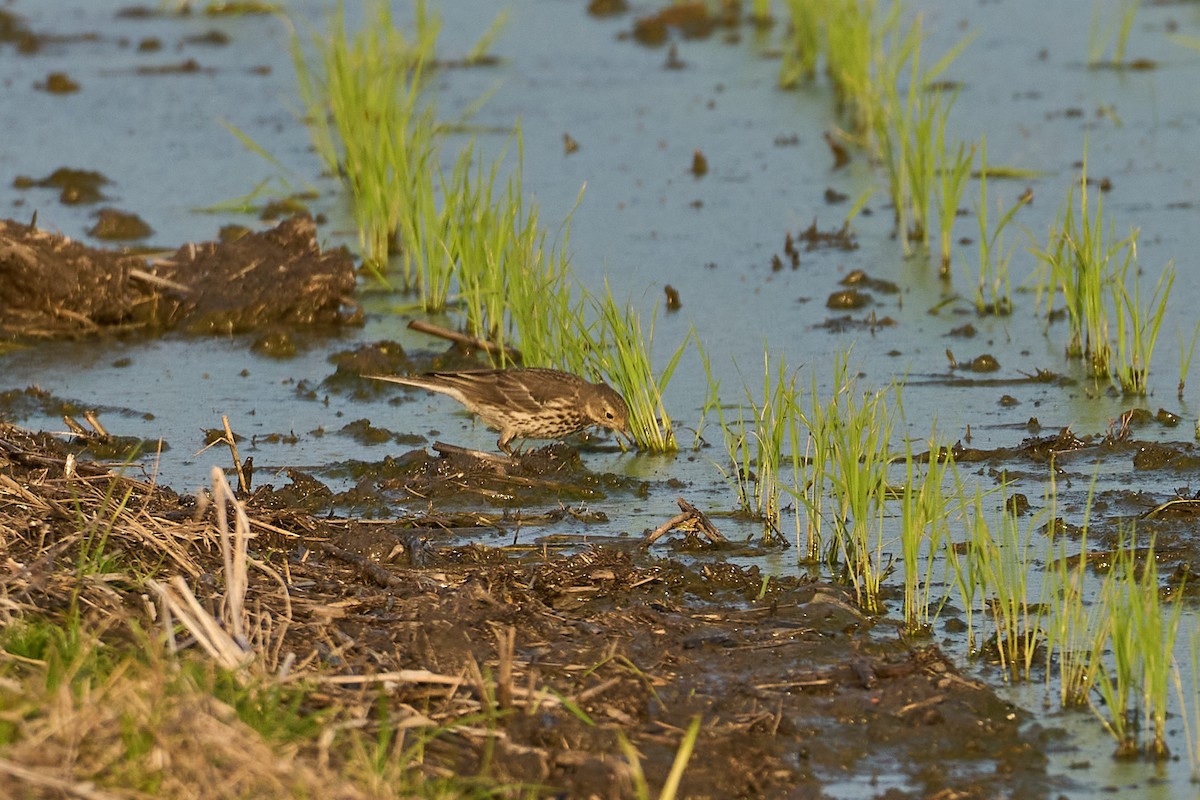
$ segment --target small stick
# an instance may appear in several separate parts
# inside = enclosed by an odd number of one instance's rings
[[[129,277],[156,286],[173,290],[185,294],[191,292],[190,287],[185,285],[142,270],[130,268],[128,272]]]
[[[494,631],[497,645],[498,673],[495,680],[496,684],[497,703],[501,709],[507,710],[513,707],[514,692],[513,677],[514,668],[515,626],[509,625],[506,629]]]
[[[63,420],[66,425],[75,435],[86,438],[90,438],[91,434],[87,429],[72,417],[68,415],[64,415]]]
[[[414,319],[409,322],[408,328],[454,342],[470,348],[480,349],[493,354],[503,351],[507,358],[514,361],[521,361],[521,355],[516,349],[509,347],[503,347],[492,342],[455,331],[422,320]]]
[[[518,459],[512,456],[501,456],[487,452],[463,447],[442,442],[435,442],[431,448],[444,457],[455,456],[467,457],[500,465],[510,465]]]
[[[414,581],[407,581],[391,573],[368,558],[359,554],[351,552],[325,541],[319,541],[314,543],[315,548],[320,550],[327,555],[357,568],[364,574],[382,587],[396,591],[411,591],[414,587]],[[419,581],[416,588],[422,588]]]
[[[249,488],[236,445],[235,438],[228,421],[227,415],[221,415],[227,443],[230,449],[238,478],[239,494],[244,497],[249,495]]]
[[[676,499],[682,513],[672,518],[647,535],[642,541],[641,546],[645,548],[673,529],[680,528],[690,532],[698,532],[707,538],[711,543],[716,544],[724,543],[728,541],[719,531],[711,521],[708,516],[681,497]]]
[[[110,434],[99,421],[94,411],[85,411],[84,418],[92,427],[99,437],[106,440],[110,438]]]

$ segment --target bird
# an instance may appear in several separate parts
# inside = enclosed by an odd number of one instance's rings
[[[604,382],[592,383],[571,373],[548,368],[511,368],[437,372],[405,376],[363,375],[367,378],[416,387],[449,395],[501,433],[497,447],[507,455],[513,454],[510,444],[514,438],[535,439],[557,439],[594,425],[629,435],[629,410],[624,398]]]

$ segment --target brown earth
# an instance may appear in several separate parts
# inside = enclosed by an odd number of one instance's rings
[[[322,251],[316,239],[316,226],[308,215],[297,215],[266,231],[241,235],[228,241],[186,244],[169,256],[148,260],[146,255],[93,248],[66,237],[11,220],[0,220],[0,340],[76,337],[108,330],[183,330],[193,333],[231,334],[285,325],[338,325],[359,323],[362,317],[353,298],[356,281],[353,258],[344,248]]]
[[[276,492],[264,488],[246,503],[253,533],[248,606],[261,631],[254,658],[268,676],[290,662],[290,679],[310,681],[303,707],[313,712],[360,707],[366,733],[401,720],[431,736],[419,768],[427,775],[479,775],[502,786],[538,786],[537,796],[617,798],[633,796],[633,773],[617,737],[631,740],[652,787],[663,782],[690,721],[698,716],[703,724],[680,791],[685,797],[822,797],[829,783],[857,779],[866,797],[872,776],[881,779],[889,797],[1041,797],[1049,789],[1038,741],[1021,714],[980,683],[963,677],[935,646],[907,641],[893,623],[860,613],[842,586],[793,578],[771,578],[724,561],[721,549],[693,545],[685,559],[658,557],[635,541],[561,551],[479,546],[429,516],[380,522],[338,518],[282,505]],[[79,445],[0,425],[0,592],[7,618],[59,618],[77,601],[90,627],[116,643],[138,628],[163,641],[143,577],[180,575],[206,608],[220,608],[227,581],[216,539],[212,507],[81,460],[68,465]],[[111,772],[98,774],[63,730],[0,746],[0,757],[55,780],[90,781],[126,797]],[[123,566],[98,578],[80,576],[81,548],[90,545],[80,520],[113,520],[103,545],[106,557]],[[288,774],[318,775],[335,768],[339,760],[310,742],[288,751]],[[0,769],[0,795],[62,797],[47,790]],[[278,754],[279,748],[256,740],[251,751]]]

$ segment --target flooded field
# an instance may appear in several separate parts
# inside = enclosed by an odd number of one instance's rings
[[[320,651],[327,674],[415,669],[457,675],[467,654],[492,669],[506,662],[498,627],[515,625],[519,677],[588,700],[587,667],[629,663],[600,727],[523,713],[506,746],[536,759],[491,777],[577,796],[636,796],[614,729],[638,746],[653,787],[661,785],[693,714],[704,722],[680,796],[1121,796],[1185,797],[1198,764],[1194,569],[1199,377],[1190,356],[1197,326],[1200,178],[1200,7],[1190,2],[1143,4],[1122,39],[1123,3],[905,2],[898,31],[921,18],[920,68],[965,44],[936,80],[949,105],[944,135],[977,158],[951,215],[949,275],[944,275],[936,220],[928,247],[898,234],[886,160],[848,120],[845,100],[822,72],[781,89],[791,47],[787,8],[776,2],[771,23],[696,7],[653,21],[650,4],[603,16],[582,2],[513,2],[486,59],[466,59],[497,13],[490,4],[430,4],[442,21],[430,82],[445,169],[472,141],[478,162],[503,158],[581,287],[639,312],[656,372],[689,340],[664,394],[679,452],[628,450],[604,432],[533,450],[516,464],[458,460],[443,444],[496,454],[496,434],[447,397],[361,379],[360,375],[487,367],[487,359],[408,326],[413,319],[457,331],[462,309],[426,315],[416,295],[386,287],[364,270],[351,200],[314,151],[288,48],[327,26],[331,3],[289,1],[279,14],[177,14],[170,2],[136,11],[119,2],[14,2],[3,8],[0,83],[5,95],[0,190],[0,299],[0,421],[55,434],[64,445],[9,435],[12,478],[37,485],[34,456],[120,463],[138,445],[128,476],[187,495],[209,485],[212,465],[233,473],[229,447],[212,445],[227,418],[260,495],[249,514],[304,541],[272,532],[255,552],[292,580],[297,606],[358,602],[340,663],[312,627],[278,647]],[[1170,758],[1116,758],[1106,697],[1089,683],[1083,706],[1059,711],[1057,677],[1040,650],[1028,681],[996,663],[995,597],[964,602],[950,557],[967,551],[981,520],[1028,572],[1028,602],[1050,604],[1061,559],[1087,562],[1087,604],[1097,609],[1121,542],[1155,566],[1165,605],[1184,595],[1174,646],[1181,677],[1165,722]],[[762,401],[764,363],[793,384],[806,423],[836,392],[850,404],[880,397],[874,430],[890,427],[886,489],[900,494],[907,452],[922,475],[932,453],[953,453],[944,544],[904,555],[898,504],[879,510],[875,561],[884,586],[872,601],[827,558],[805,558],[813,518],[808,427],[783,447],[781,512],[773,533],[739,506],[759,467],[732,464],[723,429]],[[1081,202],[1085,163],[1087,200],[1137,309],[1152,318],[1158,277],[1172,269],[1143,396],[1067,353],[1072,322],[1062,292],[1046,297],[1046,253]],[[120,291],[98,279],[67,291],[99,256],[65,258],[38,303],[13,290],[21,252],[69,252],[57,236],[120,253]],[[680,513],[680,497],[704,514],[729,542],[713,546],[677,536],[641,549],[639,540]],[[929,562],[930,628],[905,624],[903,566]],[[228,226],[270,232],[300,203],[316,227],[294,220],[259,238],[235,240]],[[34,564],[42,550],[4,532],[9,561]],[[820,509],[826,542],[854,516],[832,505]],[[145,495],[156,516],[192,513],[184,500]],[[984,256],[1009,264],[976,295]],[[109,437],[63,427],[92,413]],[[1127,355],[1115,315],[1109,323],[1114,365]],[[356,32],[371,12],[350,3],[345,27]],[[412,31],[414,9],[396,3],[396,26]],[[1118,246],[1136,228],[1136,248]]]

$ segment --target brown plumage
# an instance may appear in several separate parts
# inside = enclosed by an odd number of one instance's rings
[[[367,375],[363,377],[417,387],[449,395],[502,433],[497,446],[506,453],[511,453],[510,443],[514,438],[539,439],[557,439],[595,425],[628,434],[628,407],[620,394],[604,383],[591,383],[571,373],[541,368],[516,369],[437,372],[408,376]]]

